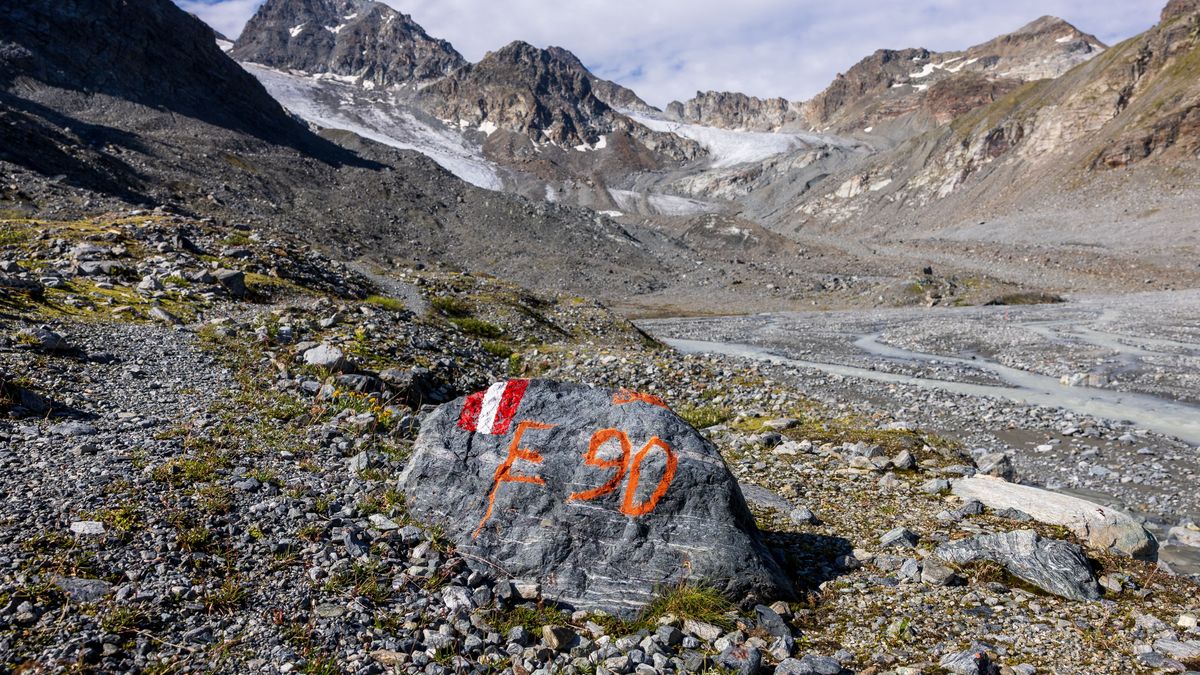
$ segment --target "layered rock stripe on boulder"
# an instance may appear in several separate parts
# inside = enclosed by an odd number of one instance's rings
[[[791,585],[761,539],[739,487],[714,446],[656,397],[624,390],[616,391],[542,380],[511,380],[441,406],[424,422],[410,462],[399,479],[414,515],[442,526],[471,562],[485,572],[540,583],[543,596],[577,609],[600,610],[627,616],[636,613],[664,588],[683,583],[710,585],[736,598],[785,598],[792,595]]]
[[[1012,574],[1048,592],[1070,600],[1095,600],[1101,598],[1101,589],[1081,548],[1068,542],[1043,538],[1030,529],[1000,534],[983,535],[941,544],[934,552],[935,556],[950,563],[962,564],[988,560],[1001,564]]]

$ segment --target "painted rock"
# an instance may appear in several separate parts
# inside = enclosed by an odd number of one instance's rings
[[[544,597],[576,609],[601,610],[624,616],[635,614],[663,588],[683,583],[712,586],[737,599],[771,600],[791,597],[792,589],[774,556],[764,545],[739,487],[714,446],[656,397],[624,390],[614,391],[543,380],[511,380],[437,408],[424,423],[400,482],[412,513],[424,521],[441,525],[474,567],[486,573],[539,583]]]

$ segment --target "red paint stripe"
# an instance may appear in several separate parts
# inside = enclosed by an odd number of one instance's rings
[[[529,383],[529,380],[510,380],[507,384],[497,411],[496,419],[492,425],[492,435],[503,435],[507,432],[516,414]]]
[[[472,433],[476,431],[483,401],[486,392],[478,392],[468,396],[461,413],[458,425],[461,429]]]

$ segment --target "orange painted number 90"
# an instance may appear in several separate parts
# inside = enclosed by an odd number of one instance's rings
[[[668,444],[657,437],[653,437],[643,446],[630,463],[632,446],[626,433],[617,429],[605,429],[595,432],[591,437],[588,450],[584,456],[585,464],[603,469],[616,470],[609,481],[597,488],[572,494],[568,500],[590,501],[613,492],[629,473],[629,480],[620,509],[622,513],[631,516],[641,516],[653,511],[670,486],[678,465],[678,458]],[[650,498],[643,502],[636,504],[636,494],[641,475],[642,464],[651,451],[657,447],[666,455],[666,467],[660,480]],[[613,440],[618,441],[622,453],[619,459],[604,460],[598,456],[603,445]]]

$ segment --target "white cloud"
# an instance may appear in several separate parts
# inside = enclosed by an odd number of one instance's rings
[[[197,16],[204,21],[215,30],[231,38],[235,38],[241,31],[245,24],[264,0],[175,0],[176,4],[184,10]]]
[[[732,90],[755,95],[805,99],[820,91],[838,73],[879,48],[926,47],[937,51],[964,48],[1017,28],[1046,13],[1059,16],[1111,43],[1152,26],[1165,0],[1009,0],[999,3],[982,3],[977,0],[917,0],[905,3],[865,0],[589,0],[385,0],[389,4],[410,15],[432,35],[450,40],[471,61],[518,38],[541,47],[556,45],[573,51],[599,75],[626,84],[656,106],[690,97],[698,90]],[[197,0],[177,0],[227,34],[236,34],[261,0],[227,0],[208,5]]]

